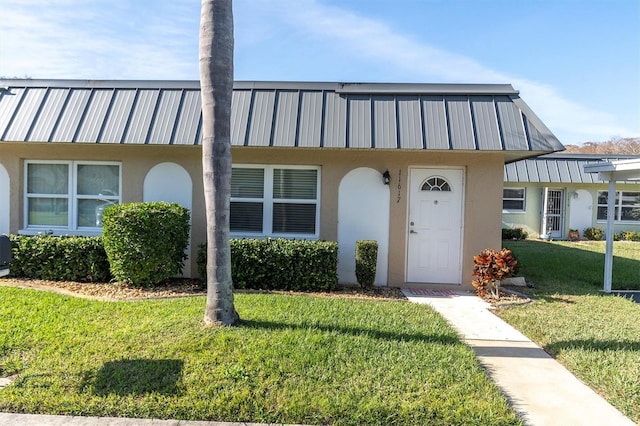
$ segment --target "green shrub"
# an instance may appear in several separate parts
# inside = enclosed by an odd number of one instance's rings
[[[237,289],[293,290],[298,291],[326,291],[335,289],[337,285],[337,243],[333,242],[277,239],[230,239],[233,287]],[[199,248],[197,260],[198,271],[202,280],[206,283],[206,244],[202,244]]]
[[[634,231],[621,231],[619,234],[619,240],[626,241],[640,241],[640,232]]]
[[[589,227],[584,230],[583,234],[586,239],[594,241],[598,241],[602,239],[604,234],[603,230],[599,228],[593,227]]]
[[[181,273],[186,257],[185,250],[188,244],[189,234],[189,210],[176,203],[158,202],[145,202],[114,205],[105,208],[103,216],[103,239],[112,274],[116,280],[139,286],[152,286],[168,278]]]
[[[523,240],[527,238],[528,237],[528,233],[521,228],[502,228],[502,239],[505,240]]]
[[[369,240],[360,240],[356,242],[355,265],[355,270],[357,282],[364,288],[372,288],[374,285],[376,273],[378,246],[377,241]]]
[[[53,236],[46,235],[38,236],[10,235],[13,258],[10,269],[11,275],[16,277],[60,281],[97,282],[108,282],[111,278],[108,262],[101,237]]]

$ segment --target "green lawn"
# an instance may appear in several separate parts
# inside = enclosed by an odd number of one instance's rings
[[[536,303],[526,306],[499,311],[499,315],[541,346],[576,375],[634,421],[640,424],[640,305],[620,297],[603,294],[604,242],[583,242],[579,243],[526,241],[510,242],[505,241],[503,245],[513,251],[521,266],[519,274],[535,284],[535,288],[521,290],[530,294]],[[613,289],[640,289],[640,243],[624,242],[614,242]]]
[[[502,425],[521,424],[516,415],[476,361],[473,352],[459,340],[454,331],[431,308],[402,301],[378,301],[267,294],[236,294],[236,306],[245,323],[236,328],[203,329],[204,297],[137,302],[100,302],[17,288],[0,288],[0,377],[17,374],[17,381],[0,391],[0,411],[108,416],[345,425],[439,425],[462,424]]]

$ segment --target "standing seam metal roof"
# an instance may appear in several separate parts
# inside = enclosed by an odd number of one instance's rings
[[[613,155],[557,154],[550,154],[531,159],[522,160],[506,164],[504,168],[504,181],[512,183],[543,183],[566,184],[578,184],[607,183],[599,179],[598,173],[586,173],[583,168],[587,164],[596,164],[606,160],[614,160],[640,158],[636,156]],[[619,183],[640,184],[638,181],[628,181]]]
[[[235,82],[232,103],[232,145],[332,148],[502,151],[551,152],[565,149],[555,137],[518,96],[517,92],[509,85],[308,83],[281,82]],[[198,81],[112,81],[68,80],[10,80],[0,80],[0,142],[58,142],[181,145],[201,145],[201,108]]]

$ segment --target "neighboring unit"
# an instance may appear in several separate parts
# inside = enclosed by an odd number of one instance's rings
[[[474,254],[485,248],[500,248],[501,200],[504,163],[556,151],[565,148],[508,85],[384,84],[265,82],[236,82],[232,108],[233,170],[231,200],[231,232],[234,237],[276,237],[331,240],[339,243],[339,280],[344,283],[355,282],[355,242],[363,238],[379,242],[376,285],[470,285]],[[192,210],[191,259],[186,275],[195,274],[195,251],[206,235],[201,162],[201,107],[198,81],[132,81],[0,80],[0,93],[0,233],[100,235],[102,209],[114,203],[160,200],[177,202]]]
[[[503,212],[503,228],[522,228],[532,237],[539,237],[545,239],[567,239],[570,230],[577,230],[582,238],[586,228],[595,227],[605,230],[607,221],[608,182],[601,180],[598,174],[585,172],[584,165],[595,164],[605,161],[630,159],[639,157],[616,155],[568,154],[560,153],[547,155],[506,164],[504,168]],[[616,187],[614,220],[614,231],[640,231],[640,181],[618,181]]]

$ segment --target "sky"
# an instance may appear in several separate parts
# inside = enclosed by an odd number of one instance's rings
[[[640,0],[234,0],[235,53],[234,72],[235,80],[444,83],[509,83],[565,145],[623,137],[640,137]],[[56,79],[198,80],[199,0],[0,0],[0,77]]]

